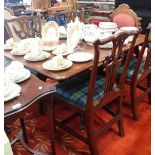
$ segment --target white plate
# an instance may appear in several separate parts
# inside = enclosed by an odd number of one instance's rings
[[[13,84],[13,90],[12,91],[8,96],[4,97],[4,101],[8,101],[18,96],[21,91],[21,87],[19,85],[15,84]]]
[[[113,47],[113,43],[111,42],[108,43],[103,45],[99,45],[100,48],[105,48],[109,49]]]
[[[85,62],[93,59],[94,55],[89,53],[83,52],[77,52],[72,54],[71,54],[67,56],[67,60],[68,59],[75,62]]]
[[[138,29],[137,27],[121,27],[120,30],[128,32],[135,31],[139,30]]]
[[[74,50],[69,51],[62,53],[57,53],[57,51],[55,49],[52,53],[55,55],[60,55],[65,56],[74,52]]]
[[[61,39],[66,39],[67,38],[67,34],[60,34],[59,37]]]
[[[60,66],[56,66],[52,65],[51,60],[44,62],[42,66],[43,66],[43,68],[48,70],[55,71],[59,71],[64,70],[71,67],[73,63],[72,62],[72,61],[64,59],[63,58],[64,64]]]
[[[30,53],[27,53],[24,57],[25,60],[32,61],[39,61],[47,59],[50,55],[50,53],[43,51],[41,55],[37,57],[32,57],[31,58]]]
[[[30,52],[30,49],[26,49],[20,50],[20,52],[16,49],[14,49],[10,51],[11,54],[20,56],[24,55],[29,52]]]
[[[29,78],[30,78],[31,74],[29,70],[26,69],[23,73],[16,78],[14,80],[15,83],[18,83],[24,81]]]
[[[42,46],[42,50],[44,51],[48,51],[49,52],[55,50],[57,47],[57,45],[49,47],[47,46]]]

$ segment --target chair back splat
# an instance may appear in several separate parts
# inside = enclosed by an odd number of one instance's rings
[[[22,39],[38,36],[40,35],[41,29],[41,24],[40,17],[36,16],[28,16],[22,15],[24,16],[14,17],[10,19],[5,19],[4,23],[10,37],[10,38],[14,38],[13,39],[18,41]]]

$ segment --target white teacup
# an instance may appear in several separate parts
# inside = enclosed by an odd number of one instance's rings
[[[13,80],[10,74],[6,74],[5,72],[4,77],[4,97],[8,96],[12,91],[13,87]]]
[[[11,39],[6,40],[6,45],[10,47],[13,47],[15,42],[14,43],[14,39],[13,38],[9,38]]]
[[[31,58],[32,56],[33,58],[38,57],[42,54],[42,50],[41,46],[34,46],[31,48],[31,52],[29,53]]]
[[[64,65],[64,60],[62,55],[58,55],[54,57],[53,57],[51,61],[52,65],[56,67],[58,67]]]

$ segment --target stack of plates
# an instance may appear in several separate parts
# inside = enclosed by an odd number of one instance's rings
[[[105,32],[112,32],[110,33],[117,31],[117,24],[113,22],[100,22],[99,25],[100,31]]]
[[[138,31],[138,28],[136,27],[121,27],[120,29],[121,31],[130,32]]]

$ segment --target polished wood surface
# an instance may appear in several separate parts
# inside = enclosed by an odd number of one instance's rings
[[[33,75],[31,75],[31,77],[25,81],[24,81],[19,84],[21,87],[21,91],[20,95],[11,100],[4,102],[4,116],[5,118],[10,116],[14,114],[21,113],[23,109],[24,110],[30,106],[37,100],[42,97],[51,93],[54,92],[54,85],[48,84],[40,80],[36,77]],[[21,104],[21,106],[17,108],[14,109],[13,107],[18,104]]]
[[[46,61],[51,59],[54,56],[51,52],[51,56],[46,60],[37,62],[32,62],[24,60],[23,56],[18,56],[12,55],[9,51],[5,51],[4,53],[5,57],[9,58],[13,60],[17,60],[23,63],[24,65],[33,69],[47,77],[55,80],[59,80],[59,81],[67,79],[84,71],[87,70],[92,67],[93,63],[93,61],[91,61],[80,63],[74,63],[73,61],[73,65],[68,69],[61,71],[51,71],[45,70],[42,66],[42,64]],[[89,45],[85,43],[82,43],[82,45],[80,45],[82,49],[80,50],[94,54],[94,51],[93,46]],[[101,62],[107,56],[111,54],[111,49],[100,49],[101,52],[99,60]],[[143,35],[139,35],[139,37],[137,39],[135,46],[136,46],[140,45],[143,41],[144,37]],[[123,47],[123,51],[127,51],[129,49],[130,45],[130,42],[129,44]],[[60,44],[61,43],[65,42],[65,40],[60,40]]]
[[[54,124],[53,119],[54,115],[53,110],[53,93],[55,90],[55,86],[51,84],[46,83],[40,80],[36,77],[33,75],[31,75],[31,77],[25,81],[24,81],[19,84],[21,87],[22,88],[21,91],[20,95],[11,100],[4,102],[4,117],[5,125],[9,124],[18,119],[20,120],[21,128],[21,129],[17,136],[11,143],[11,145],[13,145],[18,141],[20,141],[26,150],[27,150],[33,154],[44,155],[51,155],[53,152],[53,155],[55,154],[55,139]],[[28,137],[27,137],[25,125],[24,120],[23,118],[26,112],[34,111],[32,110],[36,108],[36,106],[35,105],[41,102],[42,100],[43,102],[45,107],[44,110],[46,111],[46,115],[48,119],[49,125],[48,124],[50,133],[51,145],[52,153],[48,153],[40,152],[36,150],[31,149],[27,144],[28,144]],[[21,105],[16,108],[12,108],[18,105],[19,105],[19,104]]]

